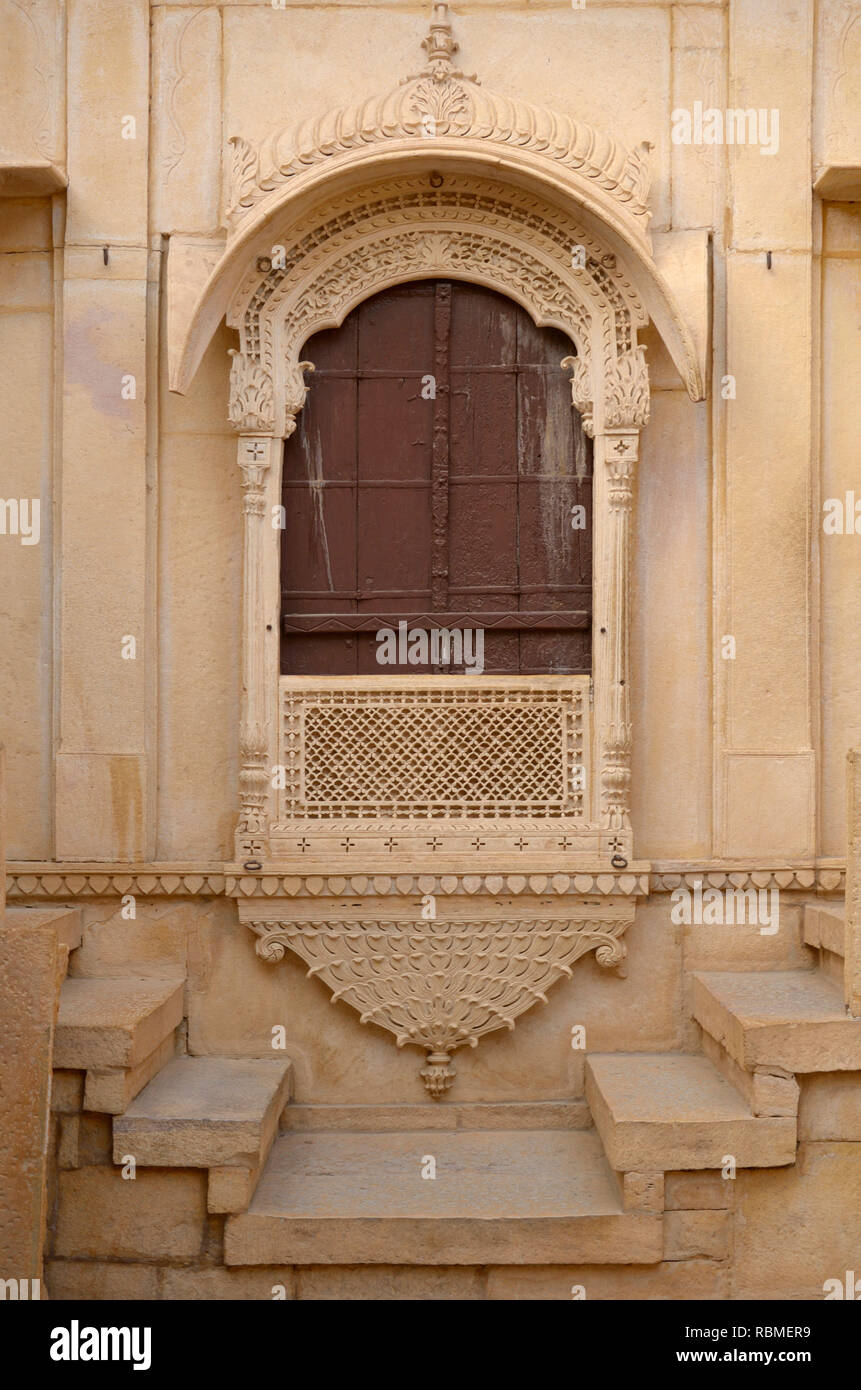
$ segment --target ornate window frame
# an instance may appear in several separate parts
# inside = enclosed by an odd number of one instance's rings
[[[589,820],[603,834],[595,841],[598,860],[633,858],[630,800],[631,725],[629,653],[631,516],[640,431],[649,419],[649,372],[637,332],[654,319],[694,400],[704,394],[691,334],[650,254],[647,144],[631,151],[570,117],[492,92],[454,66],[455,44],[445,5],[435,4],[422,69],[385,94],[277,133],[258,149],[233,136],[226,247],[196,304],[173,385],[186,386],[221,315],[239,332],[239,348],[232,353],[229,409],[243,485],[244,533],[240,804],[235,849],[238,862],[261,866],[270,860],[270,831],[277,806],[270,771],[279,761],[279,535],[269,521],[280,499],[283,441],[292,433],[309,388],[302,346],[318,330],[338,326],[360,301],[394,285],[431,276],[467,280],[510,296],[525,308],[538,326],[556,327],[570,338],[573,352],[559,365],[570,370],[572,401],[594,441],[593,766]]]

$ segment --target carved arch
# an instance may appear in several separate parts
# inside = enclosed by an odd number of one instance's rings
[[[442,277],[467,280],[501,291],[522,305],[537,324],[565,331],[577,351],[572,357],[574,402],[592,431],[595,400],[607,401],[615,423],[644,424],[648,416],[648,383],[643,354],[635,337],[648,318],[634,287],[611,253],[576,218],[497,181],[439,176],[439,188],[418,174],[407,180],[392,180],[316,208],[300,228],[272,245],[272,252],[247,273],[230,308],[227,321],[240,330],[240,348],[232,363],[230,418],[237,430],[290,435],[307,390],[301,354],[304,343],[321,328],[337,326],[360,301],[392,285],[421,278]]]

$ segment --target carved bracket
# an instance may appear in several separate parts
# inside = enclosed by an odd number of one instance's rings
[[[562,976],[571,976],[574,962],[592,949],[603,968],[619,967],[627,954],[622,937],[633,916],[633,906],[627,902],[621,910],[584,908],[582,918],[493,920],[465,918],[424,921],[248,921],[257,936],[256,954],[269,964],[281,961],[288,949],[305,962],[309,976],[317,976],[332,990],[332,1003],[343,1000],[359,1012],[361,1023],[376,1023],[394,1035],[398,1046],[413,1045],[426,1049],[427,1058],[420,1074],[432,1099],[440,1099],[455,1079],[452,1055],[461,1046],[476,1047],[481,1036],[502,1028],[513,1029],[517,1018],[539,1001],[547,1003],[546,992]]]

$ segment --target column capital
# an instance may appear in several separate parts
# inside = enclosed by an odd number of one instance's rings
[[[636,346],[618,354],[605,368],[603,411],[603,432],[620,430],[634,432],[648,423],[650,411],[649,379],[644,347]]]

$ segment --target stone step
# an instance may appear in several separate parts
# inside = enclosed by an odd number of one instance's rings
[[[121,1113],[128,1103],[175,1053],[175,1032],[183,1017],[183,982],[174,979],[132,978],[66,978],[61,990],[54,1050],[54,1068],[60,1071],[85,1070],[84,1109],[113,1114]]]
[[[40,907],[6,906],[5,925],[20,927],[36,927],[46,925],[50,926],[56,930],[59,943],[68,953],[76,949],[81,945],[83,929],[83,915],[81,909],[55,906]]]
[[[807,904],[804,909],[803,928],[803,939],[806,944],[817,949],[823,949],[841,957],[844,957],[845,927],[845,918],[843,912],[833,907],[826,908],[821,906]]]
[[[209,1168],[208,1210],[215,1212],[242,1211],[247,1207],[278,1128],[279,1119],[288,1100],[292,1082],[292,1065],[289,1060],[178,1057],[168,1063],[114,1123],[113,1160],[120,1165],[130,1153],[141,1167]]]
[[[615,1179],[594,1131],[493,1131],[291,1133],[277,1138],[248,1212],[227,1220],[224,1255],[227,1265],[292,1264],[496,1264],[655,1263],[662,1258],[661,1214],[624,1211]],[[433,1159],[436,1177],[423,1177]]]
[[[86,1070],[96,1067],[135,1067],[162,1043],[182,1019],[183,983],[174,979],[132,978],[74,978],[66,979],[61,991],[54,1059],[57,1068]]]
[[[785,972],[705,972],[693,974],[693,1015],[707,1033],[719,1042],[738,1065],[749,1071],[772,1066],[796,1073],[861,1070],[861,1020],[848,1017],[840,985],[819,971],[789,971]]]
[[[794,1117],[756,1118],[734,1087],[702,1055],[673,1053],[644,1054],[592,1054],[586,1061],[586,1096],[611,1166],[621,1173],[721,1168],[727,1155],[732,1155],[737,1168],[780,1166],[795,1163],[796,1125]]]

